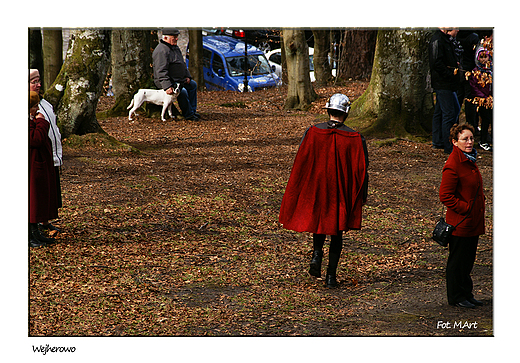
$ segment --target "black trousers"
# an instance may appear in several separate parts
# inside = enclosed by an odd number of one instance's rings
[[[331,240],[329,253],[335,253],[340,254],[342,250],[342,231],[339,231],[337,235],[331,235]],[[313,249],[316,250],[322,251],[326,237],[326,235],[322,234],[313,234]]]
[[[489,137],[489,135],[492,135],[493,114],[493,110],[492,109],[488,109],[484,107],[479,108],[479,112],[481,119],[481,143],[489,143],[491,139],[491,144],[492,142],[492,137]]]
[[[478,241],[479,236],[471,237],[463,237],[451,236],[449,243],[449,254],[446,271],[447,295],[449,304],[453,305],[473,297],[472,291],[473,289],[473,283],[470,275],[475,261]]]

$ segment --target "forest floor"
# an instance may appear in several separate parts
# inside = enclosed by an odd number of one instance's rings
[[[406,140],[383,141],[368,138],[370,184],[368,201],[363,211],[363,229],[346,233],[338,272],[339,288],[327,290],[323,280],[307,274],[312,245],[311,234],[284,230],[278,223],[279,207],[301,137],[308,126],[325,119],[322,108],[330,95],[340,91],[354,100],[364,92],[366,82],[352,82],[344,86],[316,88],[320,97],[309,112],[283,111],[284,90],[269,90],[246,94],[199,91],[200,122],[140,117],[131,122],[125,117],[114,117],[98,121],[107,134],[136,149],[115,146],[101,135],[89,135],[64,140],[64,162],[61,179],[64,205],[55,224],[62,229],[54,246],[30,250],[29,299],[29,336],[454,336],[493,336],[493,154],[480,150],[478,164],[485,183],[487,234],[481,237],[473,272],[474,294],[486,304],[473,310],[448,306],[446,298],[445,269],[448,252],[430,239],[431,231],[442,210],[437,193],[446,156],[441,150],[433,150],[430,143]],[[114,98],[102,97],[98,110],[110,108]],[[325,270],[328,253],[328,241],[324,258]]]

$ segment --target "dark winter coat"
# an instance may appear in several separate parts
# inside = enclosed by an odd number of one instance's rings
[[[461,74],[454,74],[454,70],[459,67],[459,62],[456,55],[454,45],[452,41],[450,41],[450,35],[446,34],[439,30],[436,30],[432,37],[429,46],[429,61],[431,77],[431,85],[434,90],[448,90],[455,91],[459,89],[461,82]]]
[[[476,163],[470,161],[458,147],[454,147],[443,169],[441,185],[439,190],[440,200],[447,208],[446,217],[446,222],[454,226],[458,224],[470,212],[467,218],[454,230],[453,235],[460,237],[473,237],[481,235],[485,233],[485,224],[484,220],[485,208],[485,201],[482,178]]]
[[[457,33],[457,38],[462,46],[464,50],[462,60],[462,67],[465,71],[469,71],[473,69],[474,65],[474,61],[475,49],[479,43],[480,39],[479,35],[475,32],[471,30],[460,30],[458,34]]]
[[[50,124],[40,115],[33,120],[29,119],[29,223],[37,223],[49,221],[58,217],[57,196],[55,169],[53,161],[51,141],[48,136],[49,128]]]
[[[192,78],[190,73],[183,58],[182,53],[179,47],[175,45],[171,45],[161,40],[160,42],[154,50],[152,55],[153,61],[153,68],[154,82],[157,88],[160,89],[166,90],[171,87],[176,83],[184,83],[187,78]]]

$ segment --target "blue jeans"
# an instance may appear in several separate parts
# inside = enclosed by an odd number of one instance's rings
[[[186,119],[194,115],[197,109],[197,84],[193,79],[188,83],[184,83],[181,91],[177,99],[182,114]]]
[[[432,142],[434,147],[443,148],[446,153],[451,153],[453,146],[449,140],[449,136],[451,127],[458,122],[458,117],[460,110],[460,105],[458,101],[457,94],[455,91],[445,90],[435,90],[436,96],[436,102],[432,122]]]

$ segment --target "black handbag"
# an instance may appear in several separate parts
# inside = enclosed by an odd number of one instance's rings
[[[448,240],[452,233],[455,228],[455,227],[447,223],[443,217],[441,217],[437,223],[433,231],[432,238],[436,242],[443,247],[446,247],[448,244]]]
[[[458,225],[462,223],[470,214],[476,199],[478,195],[479,187],[478,187],[472,204],[466,216],[455,226],[448,224],[443,217],[440,218],[435,227],[432,234],[432,239],[436,242],[443,247],[447,247],[451,235]]]

